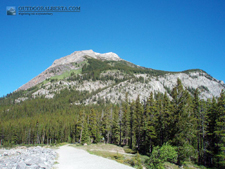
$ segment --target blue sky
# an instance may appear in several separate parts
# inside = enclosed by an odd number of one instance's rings
[[[54,60],[70,54],[75,51],[91,49],[98,53],[112,52],[117,53],[121,58],[138,65],[155,69],[171,71],[179,71],[197,68],[202,69],[217,79],[225,81],[225,0],[219,0],[129,0],[75,0],[64,1],[56,0],[52,1],[42,0],[35,1],[27,0],[0,0],[0,20],[1,22],[0,31],[0,97],[12,92],[45,70],[52,64]],[[81,12],[55,13],[52,16],[19,16],[17,11],[17,16],[6,16],[6,6],[40,6],[80,6]]]

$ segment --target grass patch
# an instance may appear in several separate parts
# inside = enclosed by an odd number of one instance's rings
[[[60,80],[64,79],[70,76],[72,74],[70,73],[79,74],[82,72],[82,69],[78,69],[76,70],[72,70],[64,72],[63,74],[54,76],[49,79],[51,82],[51,79],[55,79]]]
[[[199,166],[190,162],[184,162],[182,166],[183,166],[183,169],[208,169],[208,168],[203,166]],[[167,169],[171,168],[169,169],[179,169],[182,167],[179,167],[179,166],[172,163],[166,162],[165,161],[164,166],[166,169]]]
[[[186,169],[209,169],[207,167],[200,165],[200,166],[192,163],[190,162],[184,162],[183,164],[183,168]]]
[[[124,152],[126,151],[122,147],[110,144],[105,144],[101,143],[99,144],[93,144],[85,146],[81,146],[76,144],[74,146],[73,144],[70,146],[73,146],[77,148],[85,150],[91,154],[103,157],[109,159],[114,160],[118,162],[132,167],[136,167],[138,163],[137,156],[137,154],[132,154]],[[140,155],[139,154],[142,165],[144,165],[144,163],[148,157],[149,156]],[[126,150],[129,148],[125,148]],[[133,151],[132,153],[134,153]]]
[[[66,142],[62,142],[64,143],[60,143],[56,144],[56,148],[57,147],[63,146],[71,143]]]
[[[111,144],[97,143],[99,144],[92,144],[84,146],[79,146],[79,144],[70,145],[72,146],[76,146],[78,148],[83,149],[87,151],[105,151],[117,153],[117,152],[120,153],[125,153],[125,152],[122,147],[121,147]]]
[[[132,154],[136,154],[138,152],[135,150],[133,150],[128,147],[129,146],[124,146],[123,148],[126,153]]]
[[[164,165],[165,168],[167,169],[171,168],[169,169],[180,169],[179,166],[168,162],[165,162]]]
[[[111,152],[104,151],[100,151],[92,150],[94,151],[88,150],[87,150],[89,153],[95,155],[103,157],[109,159],[114,160],[120,163],[130,166],[133,166],[131,167],[135,166],[135,158],[133,157],[127,156],[123,154]]]
[[[93,154],[98,156],[102,156],[102,157],[118,161],[119,163],[119,160],[122,164],[123,163],[124,157],[122,154],[112,152],[102,151],[92,150],[94,151],[88,150],[87,151],[91,154]]]
[[[79,63],[77,63],[77,67],[78,65],[79,67],[84,65],[85,64],[89,65],[88,60],[85,60]]]

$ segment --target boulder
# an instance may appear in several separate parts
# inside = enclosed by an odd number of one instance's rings
[[[8,156],[8,152],[4,152],[3,154],[4,156]]]
[[[26,168],[26,164],[23,162],[21,162],[17,164],[16,169],[25,169]]]

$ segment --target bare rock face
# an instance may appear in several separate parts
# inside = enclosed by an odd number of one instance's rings
[[[188,90],[191,95],[193,95],[193,92],[197,87],[200,91],[200,99],[205,99],[203,100],[211,99],[214,97],[219,97],[222,90],[224,90],[225,88],[219,81],[213,78],[208,76],[208,74],[201,72],[196,71],[191,73],[174,73],[170,74],[170,73],[158,77],[150,76],[146,74],[135,74],[136,77],[143,77],[144,81],[142,82],[138,81],[134,82],[131,80],[127,80],[111,87],[105,89],[100,92],[91,98],[88,98],[84,103],[89,104],[95,103],[96,98],[100,98],[104,100],[109,100],[113,103],[117,103],[121,100],[125,100],[126,93],[130,93],[128,95],[130,101],[135,100],[139,96],[141,100],[145,100],[149,97],[151,92],[158,92],[163,93],[167,92],[169,94],[172,90],[177,84],[177,78],[181,79],[184,88]],[[108,84],[102,82],[96,81],[94,85],[93,81],[92,84],[89,82],[85,82],[76,90],[85,90],[90,91],[93,89],[97,90],[97,87],[101,85],[97,83],[102,83],[101,88],[112,85],[108,82]],[[171,99],[173,98],[170,95],[167,96]]]
[[[79,62],[78,63],[84,60],[84,57],[87,56],[91,57],[95,59],[106,60],[111,60],[116,61],[123,60],[116,54],[111,52],[102,54],[94,52],[93,50],[85,50],[83,51],[77,51],[73,53],[72,54],[59,59],[55,60],[50,68],[54,67],[58,65],[62,65],[75,62]]]
[[[15,103],[20,103],[22,100],[22,102],[28,99],[28,97],[20,97],[22,98],[15,99]]]
[[[49,93],[49,91],[45,89],[39,89],[39,90],[35,92],[32,94],[33,98],[38,97],[36,96],[48,95]]]

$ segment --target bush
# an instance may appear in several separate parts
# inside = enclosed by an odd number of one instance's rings
[[[179,147],[179,152],[178,150],[179,157],[179,159],[182,163],[182,161],[186,161],[195,160],[193,161],[197,160],[197,154],[193,146],[189,144],[185,144],[181,147]]]
[[[168,144],[164,144],[160,149],[160,155],[159,157],[163,162],[167,162],[176,163],[178,155],[175,149],[175,148]]]
[[[153,169],[162,169],[164,168],[163,163],[166,162],[170,162],[175,163],[177,160],[178,155],[175,149],[175,148],[168,144],[164,144],[161,148],[158,146],[154,148],[152,153],[149,159],[148,161],[147,159],[147,167]]]
[[[137,151],[137,153],[130,161],[130,165],[135,168],[138,169],[142,169],[143,168],[142,163],[141,157],[139,153]]]
[[[138,152],[135,150],[133,150],[128,147],[129,146],[124,146],[123,148],[126,153],[132,154],[136,154]]]

